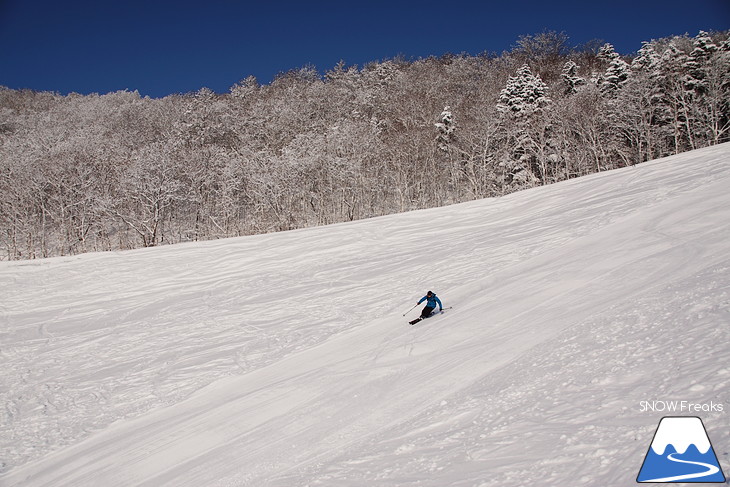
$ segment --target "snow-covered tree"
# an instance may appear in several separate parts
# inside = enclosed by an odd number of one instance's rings
[[[577,93],[578,89],[582,86],[586,85],[586,80],[578,75],[578,65],[572,61],[565,62],[565,64],[561,73],[564,87],[564,94],[569,95]]]
[[[563,32],[550,31],[546,30],[537,34],[520,36],[514,49],[510,54],[516,57],[519,63],[531,65],[534,72],[541,75],[549,84],[558,79],[560,74],[559,70],[570,50],[568,42],[568,36]]]
[[[438,147],[442,150],[446,151],[450,142],[452,141],[456,127],[450,107],[446,106],[439,116],[438,122],[434,124],[440,134],[437,137]]]
[[[518,116],[528,115],[541,110],[548,105],[551,101],[547,96],[547,86],[542,80],[539,75],[533,75],[529,66],[525,64],[518,70],[517,75],[513,77],[509,77],[506,87],[500,92],[499,101],[497,108],[500,112],[507,114],[512,114]]]
[[[608,96],[613,96],[626,82],[630,75],[630,69],[629,64],[622,60],[619,54],[615,50],[612,44],[606,43],[601,49],[598,56],[608,64],[606,71],[599,79],[599,85],[601,92]]]
[[[512,188],[521,188],[547,182],[549,160],[551,124],[550,118],[543,109],[553,102],[547,95],[547,86],[538,75],[533,75],[528,65],[523,65],[518,71],[516,76],[509,78],[506,87],[501,91],[497,109],[505,115],[504,126],[508,132],[511,148],[510,155],[501,162],[508,175],[508,182]]]
[[[714,43],[712,39],[707,32],[701,31],[694,39],[693,44],[694,48],[689,54],[686,64],[687,71],[689,74],[687,88],[693,90],[699,94],[703,92],[707,89],[706,84],[708,75],[707,70],[714,53],[718,52],[718,48]]]
[[[643,42],[641,48],[637,53],[631,64],[631,70],[635,72],[643,72],[648,74],[652,74],[657,70],[660,60],[660,56],[656,51],[653,42]]]
[[[244,100],[253,96],[261,88],[255,76],[248,76],[248,77],[232,86],[229,91],[232,97],[240,100]]]
[[[708,33],[701,31],[693,40],[693,48],[688,57],[686,65],[687,75],[687,89],[693,93],[694,98],[691,109],[692,115],[697,122],[695,128],[699,131],[698,136],[703,139],[710,139],[714,143],[718,143],[725,139],[730,132],[730,54],[721,42],[721,48],[717,46]]]

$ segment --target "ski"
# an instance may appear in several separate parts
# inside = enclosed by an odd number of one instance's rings
[[[448,306],[450,307],[443,308],[438,312],[433,312],[428,316],[426,318],[429,318],[438,314],[443,314],[445,310],[450,309],[452,309],[452,306]],[[425,318],[419,317],[409,322],[410,325],[413,325],[421,321]]]

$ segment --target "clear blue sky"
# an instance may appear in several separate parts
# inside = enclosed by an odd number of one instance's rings
[[[408,59],[448,53],[500,52],[512,48],[519,36],[550,30],[567,33],[573,46],[596,38],[612,43],[621,54],[638,51],[642,41],[677,34],[696,35],[699,30],[730,30],[730,0],[640,0],[526,1],[338,0],[312,1],[268,0],[244,1],[225,0],[0,0],[0,85],[15,89],[26,88],[59,92],[98,93],[129,89],[154,97],[195,91],[204,86],[221,93],[238,81],[252,74],[262,83],[269,83],[277,73],[313,64],[322,74],[342,60],[352,66],[403,55]]]

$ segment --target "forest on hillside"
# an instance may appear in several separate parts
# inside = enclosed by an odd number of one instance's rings
[[[0,88],[0,260],[11,260],[125,249],[278,231],[341,222],[489,197],[633,164],[730,140],[730,32],[676,36],[646,42],[631,56],[620,56],[609,43],[594,42],[574,49],[565,33],[547,32],[519,37],[513,49],[499,55],[447,55],[414,60],[390,59],[357,67],[342,62],[323,74],[310,67],[292,70],[263,85],[250,76],[220,95],[207,89],[153,99],[128,91],[83,96]]]

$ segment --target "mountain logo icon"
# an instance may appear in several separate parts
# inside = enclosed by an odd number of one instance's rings
[[[679,482],[724,483],[726,479],[721,468],[702,421],[699,417],[664,417],[660,421],[641,468],[636,480],[639,483],[668,483]]]

